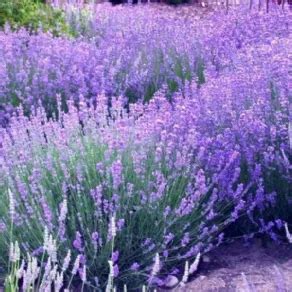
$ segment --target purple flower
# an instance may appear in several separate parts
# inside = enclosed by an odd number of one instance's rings
[[[123,219],[118,219],[116,224],[117,226],[117,230],[120,231],[121,231],[125,224],[125,220]]]
[[[169,254],[168,250],[164,250],[163,252],[163,256],[166,258],[167,258]]]
[[[73,245],[75,249],[76,249],[80,252],[84,251],[83,250],[83,245],[81,235],[77,230],[75,237],[75,240],[73,241]]]
[[[102,204],[102,186],[100,185],[98,186],[94,189],[90,191],[90,194],[94,201],[97,208],[100,208]]]
[[[113,252],[111,259],[113,262],[114,263],[116,263],[118,261],[119,257],[119,251],[114,251],[116,252]]]
[[[112,164],[111,171],[113,182],[113,188],[116,190],[122,182],[122,172],[123,168],[122,164],[120,160],[117,160]]]
[[[130,269],[135,272],[139,270],[140,266],[137,262],[135,262],[131,265]]]
[[[99,238],[99,236],[98,231],[97,233],[96,231],[92,233],[91,237],[94,242],[97,242]]]
[[[283,223],[282,220],[278,219],[276,219],[275,222],[278,229],[281,229],[283,227]]]
[[[34,256],[38,256],[43,254],[44,250],[43,246],[42,246],[38,248],[33,251],[32,254]]]
[[[0,233],[5,231],[6,230],[6,226],[4,222],[0,222]]]
[[[187,245],[190,241],[190,236],[189,232],[186,232],[184,235],[184,236],[181,241],[181,244],[183,247]]]
[[[114,276],[116,279],[118,277],[119,273],[119,268],[117,264],[115,264],[113,268]]]
[[[170,214],[171,208],[168,206],[167,206],[164,211],[163,213],[164,217],[166,217]]]
[[[165,236],[164,237],[164,241],[165,245],[166,245],[171,242],[174,238],[175,237],[173,233],[170,233]]]

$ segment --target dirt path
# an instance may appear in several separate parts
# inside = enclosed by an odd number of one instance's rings
[[[279,245],[272,243],[265,248],[261,246],[260,242],[256,241],[247,246],[240,242],[236,242],[232,244],[221,247],[204,257],[200,265],[199,272],[193,281],[182,288],[177,288],[173,291],[182,292],[252,292],[287,292],[292,291],[292,245]]]

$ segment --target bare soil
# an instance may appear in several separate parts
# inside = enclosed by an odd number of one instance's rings
[[[292,245],[284,244],[268,243],[267,247],[263,247],[260,241],[255,241],[248,245],[239,241],[228,245],[222,246],[212,252],[203,258],[197,274],[193,280],[185,286],[173,289],[173,291],[182,292],[256,292],[287,292],[292,291]]]

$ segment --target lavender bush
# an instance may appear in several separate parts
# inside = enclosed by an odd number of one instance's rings
[[[0,80],[0,103],[4,109],[2,115],[13,110],[9,105],[23,104],[28,112],[30,108],[41,103],[51,115],[56,105],[56,94],[60,94],[65,102],[68,98],[77,101],[82,96],[89,100],[96,99],[97,94],[104,93],[109,97],[121,95],[126,97],[128,101],[132,102],[138,99],[149,100],[157,90],[161,88],[163,84],[167,84],[170,92],[174,92],[188,80],[195,76],[198,69],[198,58],[200,49],[196,37],[189,33],[189,25],[182,20],[156,16],[155,11],[150,10],[148,15],[141,9],[124,8],[120,10],[105,6],[96,12],[95,18],[94,34],[87,29],[78,39],[54,38],[49,33],[41,33],[33,36],[24,30],[13,33],[9,31],[0,33],[1,42],[0,53],[1,59],[5,60],[0,69],[0,75],[6,77]],[[74,29],[76,35],[82,33]],[[82,26],[79,19],[78,28]]]
[[[106,290],[110,286],[121,292],[125,284],[131,290],[141,288],[143,284],[150,289],[158,286],[183,285],[198,266],[200,256],[223,242],[225,228],[235,226],[248,237],[264,232],[276,240],[285,220],[291,223],[291,114],[288,67],[291,44],[288,32],[289,17],[276,9],[269,14],[254,13],[246,14],[236,9],[227,15],[219,11],[198,21],[202,29],[187,18],[186,22],[194,35],[185,36],[184,29],[172,26],[161,35],[159,46],[168,44],[172,50],[163,47],[163,56],[184,57],[188,68],[197,76],[191,80],[183,67],[171,61],[157,71],[153,50],[154,44],[141,55],[139,66],[133,65],[131,57],[146,49],[145,42],[157,41],[156,26],[160,18],[150,14],[148,26],[139,26],[139,20],[148,21],[137,7],[137,27],[128,26],[121,38],[115,39],[126,23],[127,12],[134,8],[123,7],[96,13],[115,13],[116,23],[105,17],[100,19],[106,23],[94,36],[82,32],[77,40],[61,38],[56,39],[47,34],[30,36],[24,31],[15,33],[7,32],[0,35],[4,41],[0,50],[7,60],[0,70],[3,105],[12,102],[19,108],[11,112],[5,105],[5,114],[10,123],[0,130],[0,234],[0,251],[7,251],[11,242],[19,242],[19,249],[37,259],[37,268],[45,270],[48,263],[61,267],[70,249],[72,259],[79,258],[76,266],[72,261],[62,275],[62,287],[69,287]],[[141,99],[145,91],[139,87],[150,73],[162,78],[153,92],[153,98],[145,104]],[[125,90],[130,83],[140,90],[138,102],[130,104]],[[169,89],[163,85],[174,70],[179,90],[169,95]],[[4,252],[0,256],[1,264],[10,274],[10,279],[15,283],[15,275],[7,265],[9,255]],[[133,66],[117,83],[112,81]],[[173,41],[166,37],[171,32],[177,37]],[[146,70],[147,75],[138,75],[139,70]],[[197,40],[185,43],[195,35]],[[37,276],[36,281],[40,283],[43,276]],[[131,52],[131,45],[139,44]],[[27,98],[22,92],[30,92]]]
[[[5,130],[3,135],[4,163],[3,173],[9,174],[3,182],[3,193],[6,189],[11,188],[10,203],[13,211],[4,210],[2,225],[3,239],[0,246],[8,244],[11,220],[13,221],[14,238],[26,249],[36,255],[42,255],[42,240],[43,226],[47,226],[60,243],[60,249],[70,246],[76,254],[82,256],[81,266],[86,264],[90,271],[88,275],[92,285],[96,285],[94,277],[98,273],[101,288],[105,288],[108,272],[105,268],[109,259],[114,262],[115,282],[118,286],[125,283],[138,288],[139,283],[148,281],[149,285],[162,285],[168,276],[185,261],[211,248],[221,229],[237,217],[244,207],[241,198],[250,186],[235,187],[237,177],[226,184],[237,190],[237,196],[228,200],[219,188],[228,173],[233,172],[239,162],[238,152],[232,151],[225,158],[216,176],[207,177],[200,165],[196,163],[190,139],[196,133],[183,126],[189,116],[177,109],[177,119],[173,120],[173,107],[162,97],[157,97],[148,106],[136,105],[129,116],[119,104],[112,109],[112,121],[106,119],[107,105],[88,110],[85,104],[79,113],[72,105],[68,114],[61,116],[59,121],[45,122],[46,118],[44,114],[32,116],[30,121],[22,115],[11,119],[11,127],[16,129],[17,141]],[[154,275],[152,271],[153,260],[158,253],[161,262]],[[234,212],[234,219],[220,215],[226,212]],[[20,154],[25,163],[16,167],[16,162]],[[191,110],[192,101],[185,105]],[[24,142],[31,144],[23,149]],[[169,119],[162,118],[168,113]],[[222,241],[222,233],[217,240]],[[4,201],[3,208],[9,203]],[[182,106],[179,100],[178,107]]]
[[[258,15],[258,12],[232,11],[226,16],[225,11],[213,13],[201,19],[197,15],[179,16],[170,9],[166,11],[150,7],[127,7],[115,8],[105,5],[98,5],[94,7],[81,9],[70,6],[66,8],[68,23],[77,39],[55,38],[47,32],[32,36],[25,30],[13,33],[8,30],[0,33],[1,44],[0,49],[0,56],[3,61],[0,68],[0,106],[2,123],[7,120],[15,105],[23,104],[28,114],[32,106],[42,104],[50,115],[56,108],[56,94],[60,94],[64,104],[62,108],[66,109],[66,100],[71,99],[77,101],[82,96],[89,100],[95,100],[98,94],[104,93],[109,97],[123,95],[129,103],[138,100],[149,100],[156,91],[166,86],[168,90],[167,95],[169,99],[172,93],[183,89],[186,82],[195,79],[200,84],[204,82],[204,69],[210,62],[215,65],[218,72],[226,67],[234,66],[237,58],[237,52],[253,44],[268,44],[275,36],[282,38],[288,35],[288,17],[276,8],[268,15]],[[182,15],[188,14],[182,10]]]

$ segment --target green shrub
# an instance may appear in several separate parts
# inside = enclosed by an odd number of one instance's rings
[[[69,32],[64,18],[63,11],[52,7],[48,5],[44,4],[37,0],[1,0],[0,7],[0,27],[3,27],[7,22],[13,29],[17,29],[21,27],[25,27],[30,30],[34,31],[40,28],[45,31],[52,31],[56,35]]]

